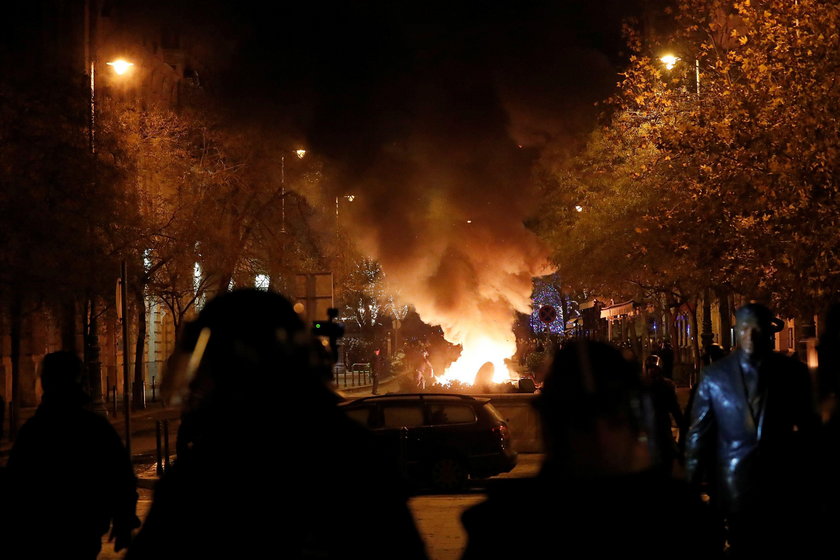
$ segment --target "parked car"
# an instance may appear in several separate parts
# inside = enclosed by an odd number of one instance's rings
[[[509,427],[487,398],[479,398],[466,395],[424,393],[420,394],[394,394],[362,398],[340,404],[348,417],[371,429],[387,453],[400,467],[404,475],[411,483],[422,486],[430,484],[437,490],[450,491],[464,487],[469,478],[482,478],[508,472],[517,464],[517,453],[512,450]]]

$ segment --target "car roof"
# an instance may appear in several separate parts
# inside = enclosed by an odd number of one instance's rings
[[[490,398],[475,397],[458,393],[396,393],[392,394],[363,397],[347,401],[340,403],[343,407],[351,404],[366,403],[399,402],[400,401],[436,401],[485,403],[489,402]]]

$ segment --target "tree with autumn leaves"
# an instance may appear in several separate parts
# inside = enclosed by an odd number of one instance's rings
[[[782,314],[807,317],[821,310],[840,293],[840,186],[838,182],[840,95],[837,79],[840,62],[840,12],[835,2],[823,0],[679,0],[667,13],[670,29],[666,32],[628,27],[628,42],[633,54],[614,97],[607,103],[611,112],[580,153],[563,161],[545,158],[538,175],[553,203],[553,214],[536,225],[554,247],[555,258],[567,283],[622,297],[666,296],[673,301],[697,302],[703,291],[720,289],[767,300]],[[677,58],[670,69],[659,59],[668,52]]]

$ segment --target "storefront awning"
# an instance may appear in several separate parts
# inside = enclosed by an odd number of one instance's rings
[[[632,299],[630,301],[609,306],[601,309],[601,318],[611,318],[620,316],[633,314],[636,303]]]

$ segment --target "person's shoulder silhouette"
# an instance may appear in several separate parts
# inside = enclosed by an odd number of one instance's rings
[[[136,481],[128,454],[118,434],[106,418],[87,409],[88,396],[81,389],[82,362],[72,352],[55,352],[45,356],[42,363],[41,379],[43,392],[42,401],[35,413],[21,428],[11,451],[7,467],[5,508],[13,508],[15,512],[9,522],[7,542],[11,541],[30,550],[33,557],[51,557],[96,558],[101,546],[101,538],[111,527],[117,550],[124,548],[131,537],[131,530],[140,524],[134,513],[137,499]]]
[[[284,297],[260,290],[237,290],[211,299],[179,339],[182,358],[170,361],[182,370],[167,372],[187,387],[176,461],[158,483],[150,513],[127,555],[128,560],[197,557],[252,557],[329,558],[365,556],[372,558],[392,557],[395,551],[408,558],[425,558],[425,550],[413,521],[397,473],[387,469],[369,431],[347,418],[337,405],[341,398],[328,386],[329,358]]]
[[[546,458],[537,478],[499,481],[488,489],[488,500],[466,511],[462,518],[469,539],[463,558],[506,557],[540,558],[565,555],[603,557],[614,554],[652,558],[717,558],[719,543],[712,538],[712,519],[688,486],[668,476],[656,462],[655,431],[650,398],[640,376],[638,364],[625,359],[619,349],[603,343],[582,340],[569,342],[557,353],[535,404],[541,421]],[[499,539],[498,520],[515,511],[533,512],[528,521],[527,539]]]

